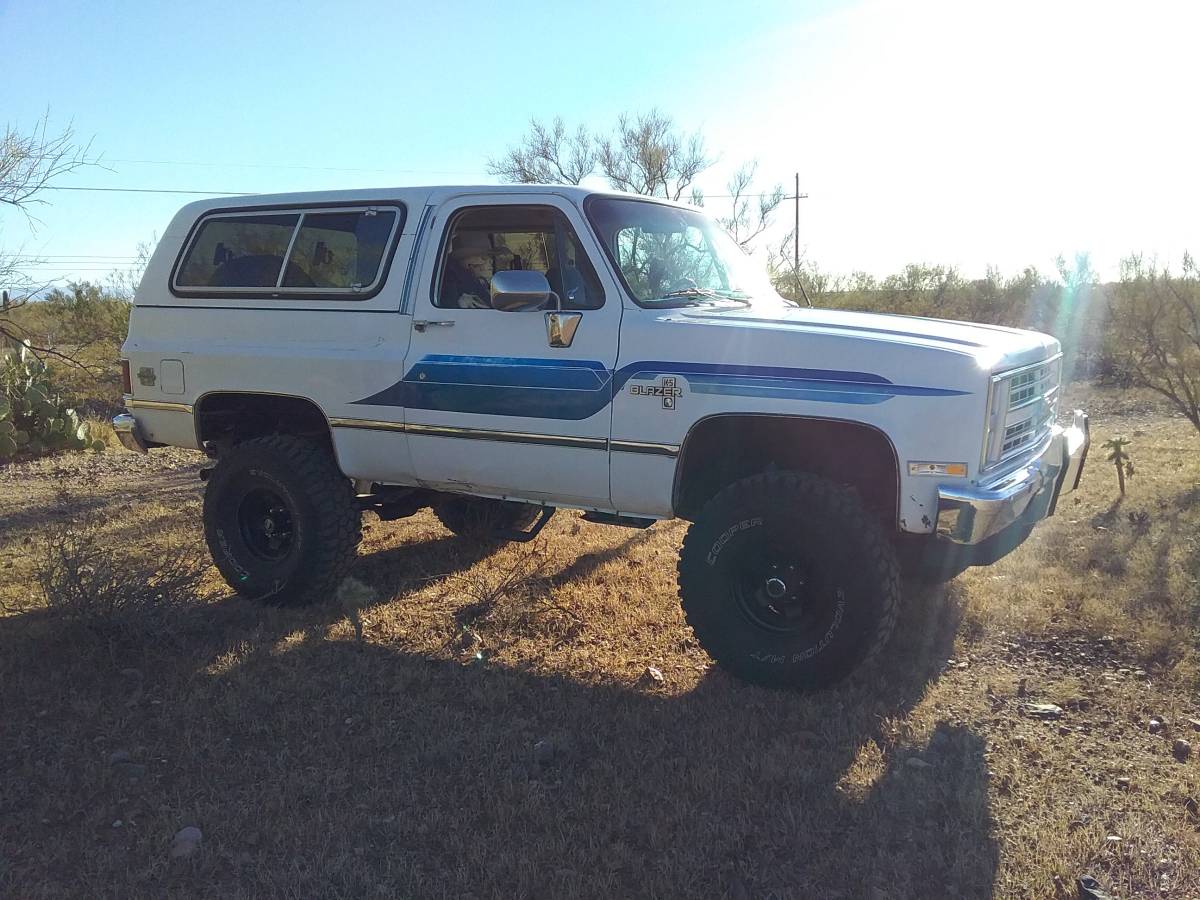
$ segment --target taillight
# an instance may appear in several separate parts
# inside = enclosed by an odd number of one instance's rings
[[[125,395],[132,395],[131,373],[130,364],[127,359],[120,359],[122,390]]]

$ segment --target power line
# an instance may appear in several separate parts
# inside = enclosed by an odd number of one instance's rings
[[[104,167],[108,163],[139,165],[159,165],[216,168],[285,169],[290,170],[344,172],[349,173],[380,174],[432,174],[485,176],[491,174],[477,170],[433,170],[406,168],[358,168],[321,166],[281,163],[247,163],[144,159],[115,158],[101,156],[87,160],[88,164]],[[30,157],[42,159],[50,158],[49,153]]]
[[[706,193],[702,192],[703,199],[712,198],[732,198],[736,196],[740,198],[757,197],[771,197],[775,196],[773,192],[730,194],[724,194]],[[781,200],[794,200],[797,198],[793,195],[785,195],[780,197]],[[800,199],[806,199],[808,194],[801,194]]]
[[[43,186],[41,190],[60,191],[77,191],[139,193],[166,194],[182,194],[212,196],[216,195],[227,196],[252,196],[255,192],[204,191],[196,190],[132,188],[81,186]]]
[[[232,163],[139,159],[122,159],[102,158],[101,162],[124,164],[168,165],[215,168],[283,169],[305,171],[322,171],[367,174],[404,174],[485,175],[490,174],[478,171],[409,169],[405,168],[387,169],[352,168],[270,163]]]

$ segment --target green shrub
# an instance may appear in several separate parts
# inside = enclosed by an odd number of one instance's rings
[[[0,367],[0,462],[20,457],[35,457],[67,450],[81,450],[90,448],[100,453],[105,447],[104,442],[94,438],[76,410],[66,405],[53,384],[46,365],[24,346],[15,354],[9,354]]]

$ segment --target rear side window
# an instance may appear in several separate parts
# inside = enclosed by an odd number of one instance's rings
[[[374,282],[396,218],[396,211],[357,211],[347,212],[306,214],[292,250],[283,283],[286,287],[361,288]]]
[[[262,215],[212,218],[202,224],[183,263],[176,282],[179,287],[273,287],[277,284],[285,255],[299,219],[299,214],[285,215]]]
[[[388,253],[402,220],[402,210],[392,206],[348,209],[215,214],[200,223],[179,265],[172,287],[178,292],[207,295],[358,295],[370,292],[383,280]]]

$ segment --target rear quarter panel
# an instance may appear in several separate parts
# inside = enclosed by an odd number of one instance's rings
[[[411,331],[411,317],[401,312],[405,281],[428,190],[363,195],[359,202],[401,200],[406,208],[404,225],[382,290],[365,300],[175,297],[168,282],[183,243],[198,216],[222,205],[219,201],[205,201],[184,207],[170,224],[150,262],[136,296],[123,355],[129,359],[133,378],[132,407],[148,439],[162,443],[195,448],[199,445],[192,415],[178,410],[137,407],[138,400],[194,407],[207,395],[220,392],[266,393],[306,398],[316,403],[327,418],[355,418],[363,415],[353,402],[373,392],[383,380],[400,378]],[[348,476],[405,482],[412,469],[403,434],[336,428],[333,433],[339,463]],[[183,393],[166,394],[160,371],[170,359],[183,363]],[[144,368],[156,374],[144,383],[137,375]],[[402,421],[403,410],[396,410],[396,421]]]

